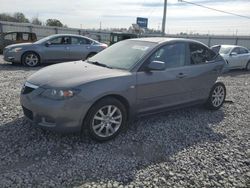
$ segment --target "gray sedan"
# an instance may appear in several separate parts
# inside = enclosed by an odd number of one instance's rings
[[[210,47],[214,50],[218,51],[222,57],[226,60],[227,66],[226,64],[225,69],[243,69],[250,70],[250,54],[249,50],[244,47],[235,45],[217,45],[212,47]]]
[[[27,66],[33,67],[38,65],[41,63],[49,63],[62,62],[76,60],[84,60],[92,56],[101,51],[107,47],[107,45],[96,41],[89,38],[78,35],[62,34],[58,34],[56,35],[52,35],[48,37],[42,39],[34,43],[27,43],[10,45],[4,48],[3,54],[6,61],[16,63],[21,63]]]
[[[182,107],[197,104],[205,104],[209,109],[218,110],[222,105],[226,95],[226,89],[223,83],[216,81],[222,70],[225,62],[221,56],[215,53],[206,46],[201,43],[192,40],[182,39],[150,38],[143,38],[139,39],[132,39],[119,42],[104,50],[85,62],[81,61],[53,65],[40,70],[28,78],[22,89],[21,96],[21,103],[25,116],[37,126],[47,129],[63,132],[80,132],[84,129],[87,129],[92,137],[97,140],[102,141],[110,139],[116,136],[126,125],[129,119],[138,116],[160,112],[164,110]]]

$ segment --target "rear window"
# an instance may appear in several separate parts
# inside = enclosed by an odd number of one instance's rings
[[[15,33],[9,33],[11,34],[6,34],[4,37],[5,41],[6,40],[16,41],[17,34]]]
[[[28,41],[29,39],[29,34],[27,33],[23,33],[23,39],[24,41]]]

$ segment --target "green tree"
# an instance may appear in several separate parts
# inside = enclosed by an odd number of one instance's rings
[[[20,12],[17,12],[13,14],[13,17],[18,21],[16,22],[25,23],[29,23],[29,19],[26,18],[24,14]]]
[[[55,19],[47,19],[46,24],[46,26],[50,26],[63,27],[63,25],[59,20]]]
[[[16,22],[17,22],[17,21],[14,17],[9,14],[5,13],[1,13],[3,14],[0,14],[0,20],[3,21]]]

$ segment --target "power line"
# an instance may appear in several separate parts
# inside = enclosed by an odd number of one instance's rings
[[[186,1],[184,0],[178,0],[179,2],[183,2],[189,4],[190,4],[204,8],[219,12],[228,14],[244,18],[249,19],[250,19],[250,17],[248,16],[241,15],[234,13],[221,10],[209,7],[195,3]]]

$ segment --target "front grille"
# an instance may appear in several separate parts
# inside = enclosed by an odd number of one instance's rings
[[[26,86],[25,85],[22,91],[22,94],[26,94],[30,93],[34,90],[36,89]]]
[[[33,112],[30,110],[29,110],[26,108],[22,106],[23,110],[25,116],[32,120],[33,120]]]

